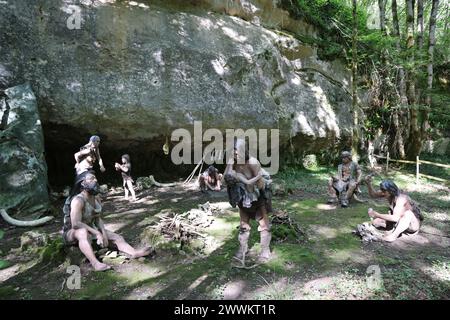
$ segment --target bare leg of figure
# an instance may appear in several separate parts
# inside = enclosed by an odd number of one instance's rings
[[[91,245],[89,233],[85,228],[80,229],[72,230],[68,236],[70,241],[72,237],[78,240],[78,244],[81,251],[86,257],[96,271],[104,271],[112,268],[105,264],[100,262],[96,257],[93,250]]]
[[[271,254],[270,247],[271,237],[271,233],[269,227],[269,220],[265,206],[260,208],[262,215],[263,218],[258,221],[259,225],[258,227],[258,231],[260,231],[260,238],[261,252],[259,256],[259,261],[262,263],[267,262],[270,258]]]
[[[357,184],[353,181],[349,183],[347,193],[347,200],[351,199],[352,196],[357,186]]]
[[[338,200],[337,196],[336,191],[333,187],[333,180],[331,177],[328,181],[328,192],[329,196],[328,203],[336,203]]]
[[[215,187],[212,184],[213,182],[211,177],[209,176],[208,176],[205,182],[208,189],[212,191],[214,191]]]
[[[129,180],[128,179],[126,183],[127,185],[127,186],[130,191],[132,196],[132,200],[135,201],[136,201],[136,197],[133,185],[131,181]]]
[[[129,193],[128,188],[126,183],[124,181],[123,187],[125,191],[125,200],[128,200],[129,196]]]
[[[217,185],[216,190],[219,191],[221,190],[221,183],[223,175],[221,174],[217,174],[216,177]]]
[[[386,221],[382,219],[376,218],[372,221],[372,223],[373,225],[378,228],[379,227],[386,228]]]
[[[355,189],[357,185],[352,182],[348,182],[347,184],[346,182],[346,189],[343,190],[340,194],[339,199],[342,207],[344,208],[348,207],[349,203],[349,199],[350,199],[349,195],[351,195]]]
[[[201,174],[199,178],[199,182],[200,190],[203,192],[205,192],[207,189],[205,181],[205,177],[202,175]]]
[[[384,241],[391,242],[395,241],[399,236],[401,233],[409,229],[411,225],[415,218],[414,214],[413,212],[408,210],[409,211],[406,211],[402,218],[401,217],[394,231],[390,234],[384,237],[383,238]]]
[[[249,222],[249,218],[246,213],[243,212],[242,209],[238,209],[240,210],[240,227],[238,236],[238,240],[240,245],[239,249],[235,256],[239,261],[240,259],[244,265],[245,263],[245,257],[248,251],[248,241],[250,236],[250,232],[251,228]]]
[[[145,247],[141,249],[135,249],[126,242],[123,237],[117,234],[107,230],[107,234],[108,238],[109,239],[118,247],[119,251],[123,252],[131,256],[131,258],[137,258],[149,255],[152,251],[152,247]]]

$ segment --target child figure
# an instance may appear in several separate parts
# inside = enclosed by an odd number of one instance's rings
[[[223,175],[219,173],[219,170],[214,167],[213,165],[209,166],[207,170],[199,176],[199,183],[201,191],[204,192],[208,190],[219,191],[221,190],[221,182]]]
[[[115,168],[117,171],[121,171],[121,173],[123,180],[123,185],[125,192],[125,199],[128,200],[128,197],[130,191],[132,196],[132,201],[136,201],[136,198],[134,189],[133,184],[134,182],[131,176],[131,166],[130,157],[128,154],[124,154],[121,159],[123,164],[115,163]]]

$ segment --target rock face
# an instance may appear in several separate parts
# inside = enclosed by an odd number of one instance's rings
[[[0,165],[1,169],[0,180],[0,209],[18,211],[23,214],[38,213],[48,208],[47,175],[47,169],[44,157],[44,147],[43,134],[36,103],[36,99],[30,86],[26,84],[10,88],[5,91],[7,98],[0,102],[0,118],[7,120],[2,124],[7,128],[0,131]]]
[[[26,80],[30,81],[38,99],[40,113],[45,126],[62,125],[67,129],[51,137],[68,140],[81,132],[99,133],[106,141],[126,145],[133,141],[158,141],[154,148],[160,149],[165,138],[176,128],[192,129],[193,121],[203,121],[203,128],[271,128],[280,129],[281,143],[302,152],[328,149],[339,144],[345,144],[351,133],[351,117],[350,74],[339,61],[319,61],[315,48],[298,40],[289,33],[274,30],[281,29],[300,35],[315,36],[314,28],[303,22],[290,18],[288,12],[278,7],[280,1],[262,0],[218,1],[175,1],[55,0],[4,0],[0,5],[0,86]]]

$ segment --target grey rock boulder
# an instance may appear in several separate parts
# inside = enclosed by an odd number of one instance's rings
[[[8,99],[4,99],[0,112],[0,117],[7,119],[6,128],[0,131],[0,179],[0,209],[18,213],[16,217],[32,215],[36,217],[42,212],[48,209],[49,203],[47,184],[47,169],[44,154],[44,144],[42,128],[36,103],[36,98],[28,83],[10,88],[4,91]]]
[[[326,150],[340,143],[346,143],[351,133],[351,118],[350,73],[340,61],[321,61],[314,46],[303,43],[291,34],[277,30],[283,29],[293,33],[314,36],[314,28],[301,21],[293,19],[273,1],[202,1],[200,6],[187,1],[116,1],[98,0],[82,1],[58,0],[14,1],[8,0],[0,2],[0,82],[7,83],[30,80],[38,100],[43,123],[68,126],[68,140],[75,132],[94,132],[117,144],[127,145],[131,141],[151,141],[169,135],[174,129],[183,128],[191,130],[194,120],[201,120],[205,128],[271,128],[280,129],[281,145],[292,144],[297,151],[311,151]],[[80,16],[79,29],[74,23],[77,11]],[[161,148],[161,144],[156,144],[152,148]]]

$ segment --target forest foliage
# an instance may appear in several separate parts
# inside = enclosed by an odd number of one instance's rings
[[[353,23],[352,6],[356,4],[357,78],[357,89],[362,93],[367,93],[368,98],[357,103],[364,116],[359,120],[360,138],[360,145],[363,150],[367,142],[382,134],[388,137],[387,145],[391,154],[403,158],[413,158],[422,151],[425,141],[450,136],[450,100],[449,75],[450,57],[449,2],[433,0],[357,0],[294,0],[295,5],[291,13],[315,26],[318,31],[318,37],[314,39],[309,38],[300,40],[316,43],[320,58],[330,60],[338,58],[343,59],[351,66],[352,62],[352,29]],[[432,19],[433,6],[437,7],[435,20]],[[434,25],[435,33],[429,32]],[[398,36],[396,32],[396,22],[398,26]],[[427,80],[432,77],[432,84]],[[431,64],[432,68],[431,74],[429,68]]]

